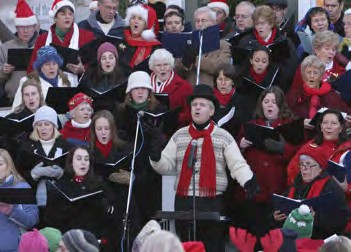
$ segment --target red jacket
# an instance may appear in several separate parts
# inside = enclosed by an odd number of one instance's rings
[[[33,64],[35,61],[37,57],[37,52],[41,47],[45,46],[46,41],[48,34],[47,32],[39,36],[36,41],[32,54],[32,55],[27,71],[29,73],[33,71]],[[55,32],[55,24],[50,27],[52,34],[52,42],[53,44],[65,47],[69,47],[70,42],[73,34],[73,24],[71,27],[70,31],[66,33],[64,40],[65,41],[61,41],[58,37]],[[79,48],[81,47],[85,44],[95,39],[94,34],[91,32],[83,29],[79,29],[79,39],[78,44]]]
[[[182,109],[179,115],[179,127],[183,126],[188,125],[191,119],[190,108],[190,107],[187,101],[187,97],[193,94],[193,88],[191,84],[186,80],[182,79],[180,76],[175,73],[174,72],[174,76],[170,83],[164,88],[163,93],[165,93],[169,94],[170,105],[170,109],[177,108],[175,107],[182,106]]]
[[[60,132],[62,134],[63,138],[67,140],[72,143],[75,143],[75,139],[76,140],[84,142],[90,142],[90,127],[84,128],[79,128],[73,127],[72,122],[71,120],[70,120],[66,122],[63,128]]]
[[[279,154],[271,153],[265,150],[259,149],[255,147],[249,147],[245,149],[243,155],[250,167],[256,176],[256,178],[260,187],[260,193],[256,197],[256,201],[270,201],[273,193],[281,194],[287,189],[286,182],[286,168],[290,160],[299,147],[300,146],[294,146],[286,142],[283,154]],[[276,127],[289,121],[289,120],[277,120],[273,123],[272,127]],[[261,125],[266,125],[262,118],[250,121],[251,123],[255,123]],[[245,196],[244,191],[245,190],[241,190],[240,194],[243,194],[240,196]],[[243,130],[240,132],[244,133]],[[245,134],[241,134],[242,136]]]

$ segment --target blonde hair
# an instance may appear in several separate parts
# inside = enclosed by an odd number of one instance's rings
[[[40,97],[39,106],[40,107],[46,104],[44,98],[40,81],[36,78],[32,77],[28,77],[28,78],[23,84],[21,88],[22,101],[20,105],[19,105],[15,108],[14,112],[17,113],[21,112],[25,108],[24,99],[24,95],[23,93],[25,88],[29,86],[31,86],[36,87]]]
[[[38,131],[36,127],[36,125],[35,125],[33,130],[31,134],[30,135],[30,139],[34,140],[35,141],[39,141],[40,139],[40,137]],[[60,137],[61,135],[61,134],[55,126],[54,124],[53,126],[54,130],[53,135],[53,139],[56,139]],[[51,121],[50,123],[52,124]]]
[[[7,172],[6,177],[7,177],[12,174],[14,178],[13,185],[17,184],[19,182],[24,181],[24,180],[21,175],[17,171],[12,158],[8,151],[4,149],[0,149],[0,157],[2,157],[7,166]]]
[[[267,21],[270,25],[275,26],[276,24],[275,20],[275,16],[274,11],[270,7],[266,5],[261,5],[263,6],[258,6],[255,10],[252,16],[253,23],[256,25],[258,21],[258,19],[262,18],[263,20]]]
[[[335,46],[335,50],[336,49],[338,48],[339,40],[339,36],[335,33],[332,31],[327,30],[325,31],[317,32],[315,36],[313,38],[312,43],[313,51],[317,50],[315,49],[320,49],[321,47],[326,45]]]

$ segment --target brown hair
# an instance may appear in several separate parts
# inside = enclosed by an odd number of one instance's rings
[[[24,97],[23,93],[25,88],[29,86],[32,86],[36,87],[40,97],[39,106],[40,107],[46,104],[43,96],[42,88],[39,80],[34,78],[28,78],[23,84],[21,88],[22,100],[21,104],[15,108],[14,113],[18,113],[22,112],[25,108],[24,100]]]
[[[255,10],[252,16],[253,22],[255,24],[259,21],[257,20],[261,18],[266,21],[271,25],[274,26],[276,25],[275,20],[275,15],[273,9],[266,5],[261,5],[263,6],[258,6]]]

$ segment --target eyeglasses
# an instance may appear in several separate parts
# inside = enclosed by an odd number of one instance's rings
[[[235,15],[234,16],[235,21],[236,20],[241,19],[246,19],[251,17],[251,15],[241,15],[237,14]]]
[[[205,19],[195,19],[195,23],[206,23],[210,21],[211,20]]]
[[[164,63],[166,64],[155,64],[154,67],[160,69],[162,68],[167,69],[171,66],[170,65],[169,63]]]
[[[105,6],[107,5],[101,4],[106,10],[111,11],[116,11],[119,9],[117,7]]]
[[[35,26],[31,25],[33,26],[16,26],[16,28],[22,30],[27,31],[25,30],[29,31],[33,31],[35,28]]]
[[[318,166],[316,165],[318,164],[300,164],[302,163],[298,164],[298,167],[301,169],[311,169]]]

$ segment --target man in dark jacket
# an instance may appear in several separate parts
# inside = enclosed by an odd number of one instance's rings
[[[93,12],[89,15],[88,19],[82,21],[78,24],[79,28],[89,30],[93,32],[96,38],[102,37],[106,35],[121,37],[123,34],[123,29],[125,25],[124,21],[118,13],[119,0],[98,0],[98,10]]]
[[[343,13],[344,1],[342,0],[324,0],[324,8],[328,11],[331,22],[334,26],[334,32],[338,33],[340,36],[344,37],[345,35],[343,27],[343,23],[344,11]]]

